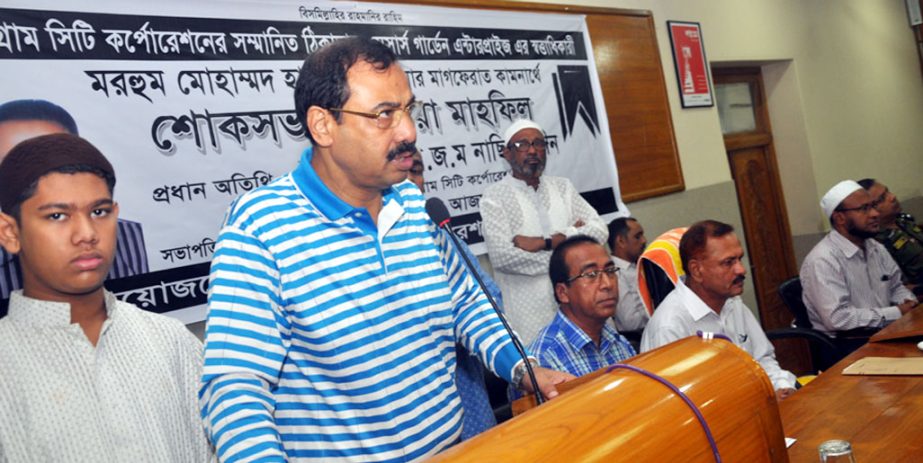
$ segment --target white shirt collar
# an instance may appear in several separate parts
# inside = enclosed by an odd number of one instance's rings
[[[538,191],[542,187],[541,176],[539,180],[538,188],[533,188],[524,181],[513,176],[512,171],[509,172],[502,181],[504,181],[517,188],[529,191],[534,193]]]
[[[857,246],[836,230],[834,229],[829,232],[831,243],[835,248],[839,250],[847,257],[851,257],[861,250]]]
[[[634,268],[636,264],[623,259],[615,255],[611,255],[613,263],[621,270],[628,270]]]
[[[43,327],[67,327],[71,325],[71,308],[69,303],[40,300],[24,296],[22,290],[18,290],[11,293],[8,315],[11,321],[19,324]],[[111,293],[105,290],[105,304],[107,312],[107,320],[117,316],[117,306],[115,296]]]
[[[675,291],[679,291],[679,294],[684,302],[683,306],[693,318],[697,322],[710,314],[719,315],[710,307],[695,293],[685,285],[683,281],[686,277],[682,277],[676,284]],[[727,300],[724,305],[727,306]]]

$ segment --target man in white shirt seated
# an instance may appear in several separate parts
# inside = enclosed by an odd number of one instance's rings
[[[874,239],[879,230],[879,212],[873,205],[871,195],[857,182],[848,179],[832,187],[821,200],[821,207],[831,223],[832,229],[812,250],[804,260],[800,273],[804,300],[813,328],[833,337],[839,332],[861,328],[880,328],[897,319],[917,305],[917,298],[902,283],[902,272],[885,247]],[[844,341],[839,343],[842,349],[853,350],[865,341],[850,345]]]
[[[676,287],[660,304],[649,321],[642,337],[641,352],[651,350],[685,337],[696,335],[697,331],[710,332],[726,336],[736,345],[751,355],[761,366],[768,376],[780,400],[794,392],[796,378],[791,372],[781,369],[774,355],[774,349],[750,309],[745,306],[741,299],[746,270],[741,261],[744,251],[731,225],[711,220],[706,220],[692,225],[683,236],[680,242],[680,255],[686,276],[676,283]]]
[[[88,142],[72,134],[54,134],[33,138],[18,144],[0,164],[0,243],[11,254],[19,255],[24,287],[11,293],[8,315],[0,321],[0,440],[0,461],[200,462],[212,460],[198,408],[197,387],[202,365],[202,344],[177,320],[148,312],[118,300],[102,287],[116,252],[118,206],[113,200],[115,177],[111,164]]]
[[[622,217],[613,220],[608,224],[609,238],[609,244],[613,262],[619,270],[618,278],[619,290],[619,300],[615,318],[616,326],[620,333],[631,332],[641,332],[647,323],[649,315],[638,291],[637,262],[647,246],[647,242],[643,227],[634,217]]]

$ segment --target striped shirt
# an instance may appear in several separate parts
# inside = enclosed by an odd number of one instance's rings
[[[117,223],[117,241],[116,252],[107,279],[113,279],[148,273],[149,269],[141,223],[119,219]],[[17,257],[0,248],[0,299],[6,299],[10,297],[11,292],[22,287],[22,278]]]
[[[831,336],[836,332],[858,328],[879,328],[902,316],[896,305],[909,299],[916,300],[915,296],[902,283],[901,271],[884,246],[871,238],[865,240],[865,251],[861,249],[835,230],[831,230],[812,250],[805,259],[800,270],[800,278],[803,288],[803,298],[813,327]]]
[[[530,350],[538,359],[541,366],[561,371],[565,371],[576,376],[581,376],[628,359],[636,354],[629,342],[607,323],[604,325],[598,347],[588,335],[558,310],[552,322],[540,331]]]
[[[423,195],[408,181],[383,191],[383,207],[375,224],[365,209],[354,208],[336,197],[319,179],[310,164],[312,152],[309,147],[294,171],[242,196],[232,204],[217,243],[212,265],[202,391],[202,412],[208,432],[222,461],[416,461],[436,453],[458,439],[461,427],[461,412],[454,380],[456,339],[500,376],[510,380],[518,355],[501,323],[452,248],[425,213]]]

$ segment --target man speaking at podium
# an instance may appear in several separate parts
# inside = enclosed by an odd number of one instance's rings
[[[456,340],[507,381],[521,375],[523,363],[499,319],[449,243],[427,215],[420,191],[405,179],[412,166],[416,135],[413,115],[417,106],[406,75],[390,49],[375,41],[358,37],[338,40],[305,59],[295,90],[296,109],[311,143],[294,171],[240,197],[232,204],[218,241],[212,266],[202,394],[202,409],[207,431],[223,461],[418,461],[456,442],[461,430],[461,409],[454,381]],[[536,367],[539,387],[547,397],[557,396],[554,385],[571,377],[566,374]]]

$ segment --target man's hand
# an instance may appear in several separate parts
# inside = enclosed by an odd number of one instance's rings
[[[788,397],[793,393],[795,392],[795,388],[782,388],[777,390],[776,391],[776,397],[778,401],[780,401]]]
[[[551,236],[552,242],[552,249],[554,249],[564,241],[565,241],[567,237],[564,234],[560,233],[556,233]]]
[[[542,237],[535,237],[519,235],[513,237],[513,245],[528,252],[537,252],[545,249],[545,239]]]
[[[901,313],[901,314],[905,314],[915,307],[917,306],[918,302],[910,299],[907,299],[902,303],[897,306]]]
[[[576,377],[568,373],[537,366],[533,366],[533,370],[538,384],[542,394],[546,399],[551,399],[559,395],[556,389],[556,385],[560,384],[567,381],[575,379]],[[524,376],[520,386],[523,390],[530,393],[534,392],[531,381],[528,376]]]

